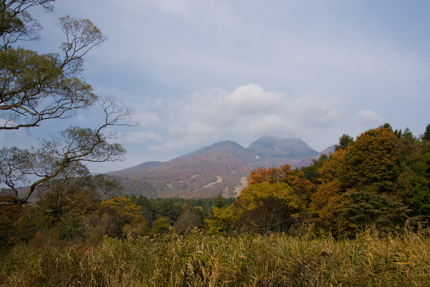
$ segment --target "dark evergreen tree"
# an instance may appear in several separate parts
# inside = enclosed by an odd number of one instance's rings
[[[430,141],[430,125],[429,123],[426,127],[426,129],[423,135],[422,139],[426,141]]]
[[[343,149],[344,150],[346,150],[354,141],[354,139],[350,136],[346,134],[343,134],[339,139],[339,144],[335,146],[335,151]]]

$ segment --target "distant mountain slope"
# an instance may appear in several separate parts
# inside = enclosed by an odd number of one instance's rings
[[[252,169],[250,162],[254,158],[244,148],[233,142],[227,141],[203,148],[194,152],[150,168],[132,168],[127,171],[123,170],[109,173],[108,175],[112,176],[119,177],[126,193],[160,197],[182,197],[187,198],[212,197],[220,193],[230,197],[237,196],[240,191],[246,184],[246,179]],[[131,181],[134,185],[128,186],[127,180]],[[142,185],[140,186],[136,185],[139,181]]]
[[[251,163],[254,161],[254,156],[245,149],[237,143],[233,141],[225,141],[217,143],[210,146],[202,148],[188,154],[179,157],[174,160],[190,158],[203,155],[206,157],[216,160],[227,160],[233,157],[243,160],[244,162]]]
[[[258,139],[250,145],[247,149],[254,157],[256,161],[252,164],[256,167],[278,167],[289,163],[293,168],[307,165],[309,161],[311,164],[313,157],[318,157],[319,153],[307,145],[303,140],[295,138],[286,138],[282,139],[277,137],[270,137],[266,136]]]
[[[320,155],[324,154],[328,156],[329,155],[335,150],[335,145],[333,145],[318,153],[318,155],[313,157],[314,158],[307,158],[303,159],[299,162],[294,165],[291,166],[294,167],[298,167],[307,166],[311,165],[314,159],[318,159],[320,156]]]
[[[327,148],[321,152],[320,153],[320,154],[324,154],[328,155],[334,152],[335,150],[336,145],[333,145]]]
[[[148,162],[126,169],[108,173],[108,175],[117,179],[124,186],[124,193],[129,194],[142,195],[150,197],[179,197],[190,198],[213,197],[220,193],[228,197],[236,197],[247,184],[247,179],[251,170],[257,167],[267,167],[271,166],[278,167],[288,163],[294,168],[312,163],[312,159],[318,157],[320,153],[316,152],[300,139],[282,139],[274,137],[262,137],[255,141],[246,149],[235,142],[231,141],[220,142],[200,149],[167,162]]]
[[[155,167],[163,164],[162,162],[158,161],[149,161],[151,162],[146,162],[129,168],[113,172],[116,176],[127,175],[134,172],[135,171],[139,171],[143,169]]]
[[[292,159],[308,157],[312,157],[319,154],[318,152],[314,150],[306,144],[303,140],[295,138],[291,138],[283,139],[276,137],[269,137],[265,136],[258,139],[250,145],[247,149],[252,155],[257,156],[263,158],[283,158]]]

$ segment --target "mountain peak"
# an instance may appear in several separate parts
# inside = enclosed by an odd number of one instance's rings
[[[272,158],[298,158],[314,156],[319,153],[307,145],[304,141],[298,138],[282,138],[271,136],[263,136],[258,139],[251,144],[247,149],[249,152],[255,156],[261,157]]]
[[[209,146],[204,147],[187,154],[181,156],[175,159],[180,159],[189,158],[204,154],[217,152],[226,152],[234,150],[236,154],[238,152],[246,151],[244,148],[234,141],[227,140],[225,141],[218,142]]]
[[[125,194],[139,194],[151,197],[186,197],[190,198],[211,197],[221,193],[225,196],[237,196],[247,183],[247,178],[253,168],[260,167],[278,167],[285,164],[289,164],[294,167],[310,164],[315,157],[319,154],[299,138],[282,138],[270,136],[262,136],[245,149],[234,141],[222,141],[202,148],[167,162],[149,162],[128,169],[110,173],[109,175],[114,177],[123,185]]]

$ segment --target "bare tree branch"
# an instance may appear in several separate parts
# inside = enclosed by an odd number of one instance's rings
[[[30,198],[38,187],[54,179],[60,178],[68,173],[76,173],[82,162],[101,162],[121,160],[125,153],[125,149],[121,145],[108,142],[111,135],[107,131],[110,127],[123,125],[127,124],[126,120],[129,113],[128,109],[114,103],[113,98],[103,99],[100,103],[105,115],[104,121],[97,129],[84,128],[73,126],[61,132],[58,139],[48,140],[43,141],[40,148],[34,149],[30,152],[16,148],[3,148],[0,152],[0,160],[2,163],[0,173],[0,180],[11,188],[16,191],[13,200],[5,203],[0,202],[0,205],[15,203],[23,204],[27,203]],[[36,177],[39,179],[33,180],[23,196],[20,197],[16,187],[17,183],[23,183],[24,181]]]
[[[31,17],[27,10],[34,7],[39,6],[43,7],[47,11],[52,11],[53,7],[51,4],[55,0],[2,0],[0,3],[0,37],[3,43],[3,48],[7,49],[10,45],[15,43],[20,40],[34,40],[39,38],[37,33],[42,27],[38,22],[38,21]]]

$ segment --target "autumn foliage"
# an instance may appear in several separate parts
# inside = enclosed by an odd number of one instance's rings
[[[406,228],[414,229],[427,227],[430,217],[430,144],[425,135],[420,138],[415,138],[407,128],[404,132],[398,130],[394,131],[389,124],[366,131],[355,139],[344,134],[335,149],[328,157],[324,155],[318,160],[314,160],[311,166],[293,170],[287,165],[276,168],[257,168],[251,172],[248,187],[244,189],[229,213],[236,215],[236,220],[231,224],[238,230],[250,230],[262,233],[274,231],[291,232],[291,228],[298,226],[302,228],[309,225],[314,226],[323,233],[330,233],[335,236],[350,236],[369,228],[381,235],[402,231]]]
[[[226,199],[220,195],[214,199],[200,200],[170,199],[150,199],[142,197],[118,196],[120,192],[116,183],[102,176],[90,176],[59,180],[46,185],[36,203],[38,209],[31,206],[11,206],[0,209],[1,244],[6,247],[21,241],[30,242],[45,237],[54,237],[60,240],[98,242],[106,237],[135,239],[174,232],[184,234],[200,229],[211,234],[222,233],[250,232],[264,234],[278,232],[298,235],[307,233],[310,228],[316,234],[330,234],[336,237],[352,237],[368,228],[381,237],[408,229],[414,231],[426,229],[430,218],[430,145],[429,136],[414,137],[410,131],[394,131],[388,124],[365,132],[354,139],[344,134],[340,139],[339,144],[329,156],[323,155],[307,167],[293,169],[288,165],[276,167],[254,169],[250,174],[248,184],[237,199]]]
[[[345,162],[341,169],[340,177],[342,184],[345,188],[350,188],[354,187],[358,188],[366,186],[374,186],[379,192],[392,191],[399,172],[399,163],[395,153],[396,149],[397,140],[396,136],[391,127],[384,126],[367,131],[358,137],[349,147],[345,155]]]
[[[412,202],[417,203],[422,207],[429,204],[429,185],[424,183],[425,170],[430,167],[426,159],[429,155],[425,138],[419,139],[413,137],[409,130],[401,131],[392,131],[394,130],[387,124],[378,128],[369,130],[357,137],[355,141],[348,142],[348,145],[338,149],[330,155],[329,159],[319,170],[321,184],[317,186],[317,190],[312,196],[310,207],[316,216],[317,223],[325,230],[337,235],[354,234],[366,228],[372,228],[383,233],[398,232],[411,224],[418,222],[421,228],[427,225],[430,214],[421,208],[414,208]],[[420,192],[412,192],[418,185]]]
[[[217,208],[213,209],[213,218],[206,221],[208,225],[209,231],[220,230],[226,231],[234,229],[240,231],[251,231],[259,233],[278,232],[287,232],[294,225],[300,224],[306,212],[306,204],[310,199],[314,185],[308,180],[304,178],[304,173],[296,169],[292,171],[288,164],[279,168],[259,168],[252,171],[250,175],[248,185],[241,193],[234,205],[223,209]]]

